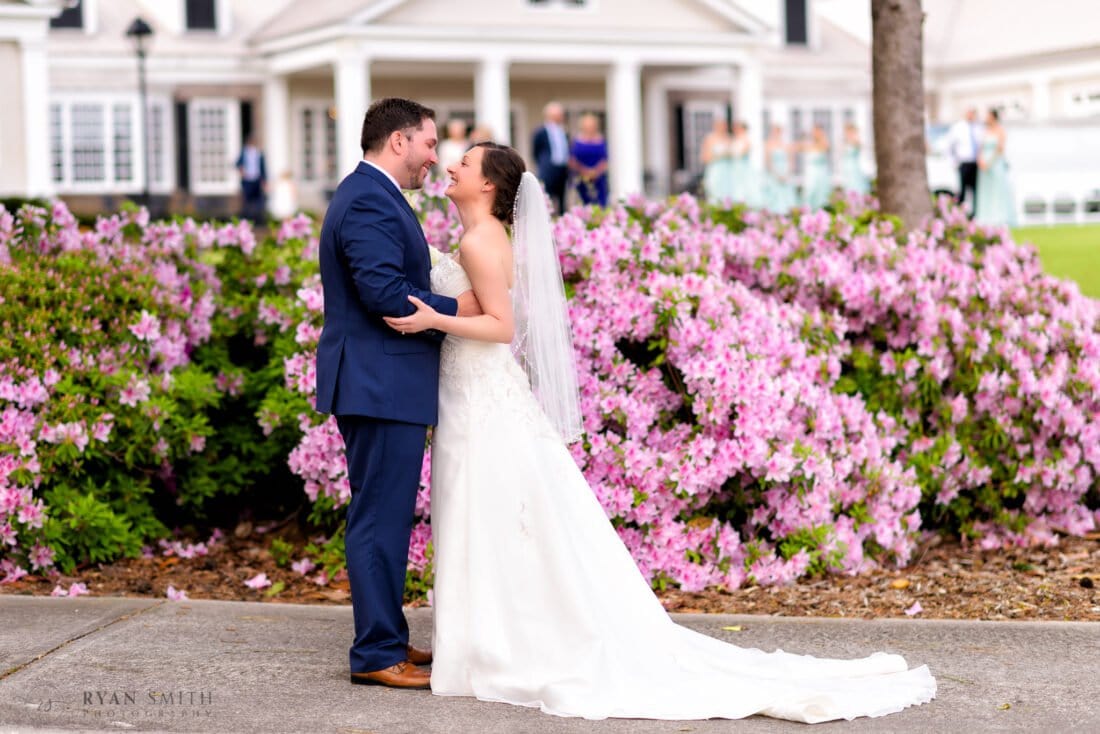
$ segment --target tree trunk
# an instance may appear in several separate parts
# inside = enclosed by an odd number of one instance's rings
[[[926,168],[925,149],[922,35],[923,13],[920,0],[871,0],[872,34],[873,119],[877,172],[877,194],[883,211],[900,217],[907,232],[919,225],[932,211]]]

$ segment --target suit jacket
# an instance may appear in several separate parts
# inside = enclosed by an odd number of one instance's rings
[[[262,183],[267,181],[266,164],[264,153],[259,152],[259,178],[250,180],[258,181]],[[242,151],[239,155],[235,165],[239,169],[243,168],[245,161],[245,151]]]
[[[407,316],[416,310],[408,300],[410,293],[448,316],[457,314],[457,300],[430,293],[430,254],[420,223],[405,198],[385,175],[364,161],[338,185],[325,217],[320,240],[320,266],[324,298],[324,324],[317,350],[317,411],[339,415],[357,415],[431,426],[437,421],[437,409],[440,347],[444,334],[435,331],[403,335],[386,326],[382,316]]]
[[[545,125],[538,127],[534,135],[532,147],[536,165],[538,177],[545,182],[559,175],[568,166],[554,164],[552,160],[552,151],[549,133]],[[568,136],[566,136],[567,157],[569,153],[569,145]]]

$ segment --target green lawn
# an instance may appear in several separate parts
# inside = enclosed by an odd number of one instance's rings
[[[1045,270],[1052,275],[1076,280],[1083,293],[1094,298],[1100,298],[1100,224],[1083,225],[1062,225],[1050,227],[1023,227],[1013,230],[1014,239],[1018,242],[1031,242],[1037,246]]]

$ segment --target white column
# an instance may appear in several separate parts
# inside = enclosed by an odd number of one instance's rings
[[[285,170],[290,169],[290,147],[288,86],[286,77],[281,75],[272,75],[264,81],[263,98],[264,132],[262,147],[264,151],[268,170],[268,176],[271,181],[277,181]]]
[[[1051,81],[1049,77],[1037,77],[1031,80],[1032,98],[1031,120],[1042,122],[1048,121],[1051,116],[1051,97],[1050,93]]]
[[[762,72],[758,62],[747,60],[742,62],[738,69],[737,82],[734,98],[735,118],[747,123],[752,146],[750,159],[754,166],[761,167],[763,159],[763,148],[765,137],[762,127],[763,95]]]
[[[671,164],[669,110],[666,87],[657,80],[651,79],[644,83],[645,135],[646,143],[645,148],[647,155],[646,165],[653,178],[653,190],[647,193],[657,196],[666,196],[670,190],[670,168]]]
[[[492,131],[493,141],[503,144],[511,144],[509,64],[507,60],[497,57],[486,57],[478,63],[474,85],[475,99],[475,112],[476,120],[479,125],[486,125]]]
[[[49,90],[48,67],[45,38],[20,40],[23,96],[23,142],[26,169],[25,186],[27,197],[47,197],[53,195],[49,145]]]
[[[615,199],[643,191],[642,142],[642,106],[639,61],[632,59],[621,59],[613,64],[607,78],[607,96],[608,128],[606,132],[609,145],[610,185],[611,198]]]
[[[351,52],[334,62],[334,86],[337,117],[337,178],[341,178],[356,167],[363,156],[360,144],[363,119],[371,99],[369,67],[369,59],[362,53]]]

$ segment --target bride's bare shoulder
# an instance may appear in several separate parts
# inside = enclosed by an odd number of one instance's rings
[[[463,235],[459,244],[459,252],[463,255],[496,254],[510,247],[510,242],[505,228],[499,221],[492,219],[468,230]]]

